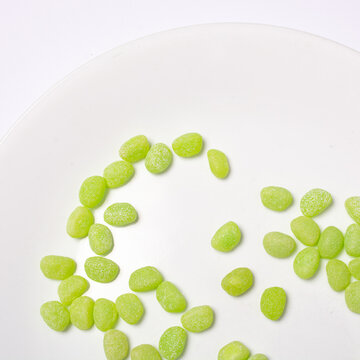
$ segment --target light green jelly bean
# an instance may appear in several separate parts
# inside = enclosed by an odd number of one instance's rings
[[[98,255],[106,255],[112,251],[114,243],[113,239],[113,235],[108,227],[102,224],[93,224],[90,228],[88,236],[91,249]]]
[[[168,281],[164,281],[157,287],[156,292],[156,297],[158,301],[165,311],[172,313],[179,313],[185,310],[187,306],[187,302],[185,298],[177,287],[172,283]]]
[[[360,225],[356,224],[351,224],[347,229],[345,234],[344,243],[345,250],[348,255],[355,257],[360,257]]]
[[[317,216],[327,209],[332,203],[332,197],[330,193],[322,189],[312,189],[305,194],[302,198],[300,202],[300,209],[304,216],[311,217]]]
[[[355,279],[360,280],[360,258],[357,258],[350,261],[348,267],[352,275]]]
[[[84,278],[78,275],[73,275],[66,279],[61,281],[58,288],[58,295],[61,301],[65,306],[69,306],[74,300],[84,294],[88,290],[89,286],[88,281]]]
[[[336,259],[333,259],[328,261],[326,268],[328,282],[331,288],[336,291],[341,291],[345,290],[350,283],[351,278],[351,274],[346,264],[340,260]]]
[[[168,360],[175,360],[181,357],[181,356],[184,351],[186,345],[187,339],[187,335],[186,331],[182,328],[178,326],[174,326],[167,329],[161,336],[159,342],[159,351],[162,357]]]
[[[264,248],[267,253],[272,256],[278,258],[287,258],[293,253],[296,248],[296,243],[294,239],[288,235],[280,232],[270,232],[264,236],[263,243]]]
[[[250,351],[249,350],[245,345],[238,341],[234,341],[230,343],[221,348],[218,354],[218,360],[246,360],[248,359],[250,355]]]
[[[57,301],[50,301],[45,303],[41,306],[40,313],[45,323],[52,329],[56,331],[63,331],[69,326],[70,322],[70,317],[69,312],[64,305]]]
[[[207,153],[208,160],[211,172],[218,178],[223,179],[227,177],[229,173],[230,169],[227,157],[224,153],[220,151],[215,149],[210,149]]]
[[[119,150],[119,154],[121,158],[128,162],[133,163],[137,162],[145,158],[150,148],[149,140],[143,135],[139,135],[134,137],[133,137],[124,143]]]
[[[66,228],[68,235],[74,238],[83,238],[87,236],[90,228],[94,221],[94,217],[92,213],[89,209],[85,207],[79,206],[71,213],[68,219]]]
[[[88,277],[93,280],[102,283],[107,283],[111,282],[116,279],[119,273],[119,267],[116,263],[109,259],[97,256],[95,257],[91,257],[86,260],[84,265],[85,271]]]
[[[240,296],[251,288],[253,284],[253,275],[250,269],[246,268],[236,268],[224,277],[221,283],[222,288],[231,296]]]
[[[345,300],[348,307],[352,312],[360,314],[360,281],[356,281],[354,282],[353,282],[346,288],[345,293]]]
[[[172,161],[172,153],[170,149],[166,145],[161,143],[157,143],[151,147],[149,151],[146,156],[145,162],[145,166],[149,172],[154,174],[158,174],[162,173],[167,170],[167,168],[171,165]]]
[[[310,218],[305,216],[300,216],[291,221],[291,229],[297,239],[307,246],[314,246],[317,244],[320,237],[320,229],[316,222]]]
[[[356,223],[360,224],[360,196],[349,197],[345,202],[345,207],[349,215]]]
[[[268,360],[268,357],[263,354],[255,354],[251,356],[250,356],[249,360]]]
[[[175,139],[172,144],[172,147],[174,151],[178,156],[186,158],[193,157],[197,155],[201,152],[203,144],[203,141],[201,135],[197,133],[187,133]]]
[[[138,215],[135,209],[131,204],[127,203],[114,203],[107,208],[104,213],[104,221],[110,225],[117,226],[125,226],[133,223],[138,219]]]
[[[282,187],[274,186],[269,186],[262,189],[260,194],[261,200],[264,206],[271,210],[280,212],[285,210],[290,207],[293,202],[293,197],[291,193],[286,189]]]
[[[116,301],[116,306],[119,316],[126,322],[131,325],[136,324],[142,319],[144,312],[144,308],[142,303],[136,295],[131,293],[127,293],[119,296]]]
[[[49,255],[42,258],[40,264],[40,268],[45,277],[55,280],[63,280],[73,275],[76,269],[76,262],[72,259],[68,257],[59,256],[53,255]]]
[[[163,282],[163,277],[159,271],[154,267],[150,266],[146,266],[135,271],[131,275],[129,281],[129,286],[132,291],[139,292],[144,292],[154,290]]]
[[[342,250],[344,246],[344,237],[341,231],[337,227],[331,226],[325,229],[321,234],[318,244],[318,248],[320,253],[321,258],[332,259],[339,255]]]
[[[122,186],[129,182],[133,176],[135,172],[134,168],[132,164],[126,161],[116,161],[107,166],[104,170],[103,175],[106,181],[107,186],[110,188],[117,188]]]
[[[294,260],[293,267],[295,272],[300,278],[305,279],[309,279],[313,277],[316,273],[319,267],[320,263],[320,257],[319,250],[314,247],[307,247],[298,253]]]
[[[136,347],[132,349],[131,354],[131,360],[161,360],[161,357],[159,353],[156,349],[156,348],[151,345],[145,344]]]
[[[123,360],[127,358],[129,353],[129,344],[127,336],[121,331],[114,329],[112,329],[107,331],[104,335],[103,344],[105,355],[107,360]]]
[[[93,176],[84,180],[80,188],[79,195],[79,199],[82,205],[89,208],[93,208],[97,207],[102,204],[105,198],[107,187],[106,181],[103,177],[99,176]]]
[[[72,324],[81,330],[88,330],[93,326],[94,322],[93,318],[94,300],[89,297],[85,296],[81,296],[73,301],[69,309],[71,322]]]
[[[240,242],[242,235],[240,229],[236,223],[230,221],[225,224],[218,229],[211,240],[211,244],[213,248],[219,251],[225,252],[229,252],[233,250]]]
[[[114,328],[118,319],[118,315],[115,303],[107,299],[101,298],[95,301],[94,310],[93,314],[95,326],[100,330],[104,332]]]
[[[214,314],[212,308],[209,306],[206,305],[194,307],[186,312],[186,313],[182,315],[181,319],[181,323],[183,327],[187,330],[191,332],[198,333],[202,332],[208,329],[212,326],[214,319]]]
[[[271,320],[275,321],[281,318],[284,312],[286,305],[287,298],[286,293],[283,288],[277,287],[266,288],[261,297],[260,307],[262,312],[264,316]]]

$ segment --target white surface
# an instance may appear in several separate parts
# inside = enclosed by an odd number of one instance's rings
[[[360,24],[359,20],[360,4],[359,0],[246,0],[173,0],[169,1],[159,0],[75,0],[52,1],[48,0],[2,0],[0,4],[0,40],[1,46],[0,69],[1,80],[0,85],[0,138],[22,113],[40,96],[55,83],[79,66],[96,56],[112,48],[131,40],[163,30],[201,23],[230,22],[261,23],[289,27],[323,36],[360,50]]]

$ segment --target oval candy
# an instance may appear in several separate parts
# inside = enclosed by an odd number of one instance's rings
[[[320,237],[320,229],[316,222],[310,218],[305,216],[299,216],[291,221],[291,229],[297,239],[307,246],[314,246],[317,244]]]
[[[346,253],[351,256],[356,257],[360,257],[360,225],[356,224],[351,224],[347,229],[345,234],[344,241],[344,245]]]
[[[227,177],[229,173],[230,169],[229,165],[228,160],[225,154],[219,150],[214,149],[210,149],[207,153],[208,160],[211,172],[219,179],[223,179]]]
[[[107,360],[123,360],[127,358],[129,353],[129,344],[127,336],[121,331],[114,329],[112,329],[107,331],[104,335],[103,344],[105,355]]]
[[[269,360],[268,357],[263,354],[255,354],[251,356],[250,356],[249,360]]]
[[[163,277],[159,271],[154,267],[150,266],[146,266],[135,271],[131,275],[129,281],[129,286],[132,291],[137,292],[144,292],[154,290],[162,283]]]
[[[107,190],[107,186],[106,181],[103,177],[99,176],[93,176],[84,180],[80,188],[79,197],[80,203],[84,206],[88,208],[95,208],[101,205],[104,201]]]
[[[346,210],[351,218],[357,223],[360,224],[360,196],[355,196],[348,198],[345,202],[345,206]]]
[[[164,281],[157,287],[156,292],[156,297],[158,301],[165,311],[172,313],[176,313],[183,312],[187,306],[187,302],[185,298],[178,288],[172,283],[168,281]]]
[[[277,287],[266,288],[261,297],[260,307],[262,312],[264,316],[271,320],[275,321],[281,318],[284,312],[286,304],[287,298],[286,293],[283,288]]]
[[[112,251],[114,243],[113,239],[113,235],[108,227],[102,224],[94,224],[90,227],[88,237],[90,246],[94,253],[98,255],[106,255]]]
[[[63,331],[69,326],[70,322],[70,317],[69,312],[64,305],[57,301],[50,301],[45,303],[41,306],[40,313],[45,323],[52,329],[56,331]]]
[[[184,351],[186,345],[187,339],[187,335],[186,331],[182,328],[178,326],[174,326],[169,328],[161,335],[159,343],[159,351],[162,357],[167,360],[175,360],[181,357]]]
[[[357,258],[350,261],[348,267],[352,275],[355,279],[360,280],[360,258]]]
[[[137,162],[145,158],[150,148],[149,140],[143,135],[139,135],[134,137],[133,137],[125,142],[121,147],[119,151],[120,157],[126,161],[133,163]]]
[[[330,193],[322,189],[313,189],[307,192],[302,198],[300,202],[300,209],[304,216],[312,217],[316,216],[320,214],[324,211],[331,205],[332,201],[332,197]]]
[[[224,277],[221,283],[222,288],[231,296],[240,296],[251,288],[253,284],[253,275],[250,269],[246,268],[236,268]]]
[[[350,310],[355,313],[360,314],[360,281],[356,281],[354,282],[353,282],[346,288],[345,293],[345,300],[347,305],[349,309]]]
[[[81,296],[74,300],[69,308],[70,314],[71,323],[79,329],[82,330],[88,330],[93,326],[94,322],[93,318],[94,300],[89,297],[85,296]]]
[[[146,344],[141,345],[137,346],[131,350],[131,360],[161,360],[161,357],[158,351],[152,345]]]
[[[296,244],[294,239],[288,235],[280,232],[270,232],[264,236],[263,243],[264,248],[267,253],[272,256],[278,258],[287,258],[293,253],[296,248]]]
[[[221,348],[218,354],[218,360],[246,360],[250,357],[250,352],[248,348],[242,343],[238,341],[234,341],[230,343]]]
[[[142,319],[144,312],[144,308],[142,303],[136,295],[131,293],[127,293],[119,296],[116,301],[116,307],[119,315],[123,320],[129,324],[136,324]]]
[[[344,246],[344,237],[341,231],[337,228],[333,226],[329,226],[321,233],[320,238],[318,243],[318,247],[320,254],[321,258],[332,259],[338,256],[342,250]]]
[[[116,279],[119,273],[119,267],[116,263],[109,259],[97,256],[91,257],[86,260],[84,265],[85,271],[88,277],[93,280],[102,283],[107,283],[111,282]]]
[[[201,152],[203,144],[203,141],[201,135],[197,133],[187,133],[175,139],[172,144],[172,147],[174,151],[178,156],[186,158],[193,157],[197,155]]]
[[[117,188],[122,186],[129,182],[133,176],[135,172],[133,165],[129,162],[125,161],[117,161],[110,164],[104,169],[103,176],[106,182],[108,188]]]
[[[95,326],[100,330],[104,332],[114,328],[118,319],[118,314],[116,309],[116,305],[111,301],[107,299],[101,298],[95,301],[93,314]]]
[[[211,307],[206,305],[194,307],[182,315],[181,319],[181,323],[183,327],[187,330],[191,332],[198,333],[202,332],[208,329],[212,326],[214,319],[214,315],[213,311]]]
[[[219,251],[225,252],[229,252],[233,250],[240,242],[242,235],[240,229],[236,223],[230,221],[225,224],[218,229],[211,240],[211,244],[213,248]]]
[[[69,235],[74,238],[83,238],[87,236],[90,228],[94,221],[94,217],[92,213],[89,209],[85,207],[79,206],[71,213],[68,219],[67,223],[66,230]]]
[[[137,212],[131,204],[127,203],[114,203],[107,208],[104,213],[104,219],[107,224],[114,226],[125,226],[133,223],[137,220],[138,216]]]
[[[76,262],[72,259],[68,257],[52,255],[49,255],[42,258],[40,263],[40,267],[42,272],[47,278],[55,280],[63,280],[73,275],[76,269]]]
[[[350,283],[351,278],[351,274],[346,264],[340,260],[336,259],[333,259],[328,261],[326,268],[328,282],[331,288],[336,291],[341,291],[345,290]]]
[[[162,173],[168,169],[172,162],[172,153],[170,149],[166,145],[162,143],[158,143],[150,147],[149,151],[146,156],[145,162],[145,166],[148,171],[154,174],[158,174]]]
[[[300,278],[305,279],[309,279],[313,277],[316,273],[319,267],[320,263],[320,257],[319,250],[314,247],[307,247],[298,253],[294,260],[293,267],[295,272]]]
[[[291,193],[286,189],[282,187],[274,186],[269,186],[262,189],[260,194],[261,200],[264,206],[271,210],[280,212],[285,210],[290,207],[293,202],[293,197]]]
[[[88,290],[89,286],[88,281],[84,278],[78,275],[73,275],[66,279],[61,281],[58,288],[58,295],[61,301],[65,306],[69,306],[74,300],[84,294]]]

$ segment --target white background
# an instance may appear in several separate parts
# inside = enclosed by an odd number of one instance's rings
[[[0,0],[0,41],[1,45],[0,70],[0,138],[4,135],[20,115],[40,96],[51,86],[77,67],[98,55],[116,46],[137,38],[156,32],[187,25],[217,22],[239,22],[262,23],[288,27],[309,32],[332,39],[360,51],[360,2],[356,0],[192,0],[66,0],[59,1],[47,0]]]

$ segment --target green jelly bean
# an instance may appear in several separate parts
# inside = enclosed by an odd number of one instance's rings
[[[293,267],[295,272],[300,278],[305,279],[309,279],[313,277],[316,273],[319,267],[320,263],[320,257],[319,250],[314,247],[307,247],[298,253],[294,260]]]
[[[210,149],[207,153],[208,160],[211,172],[218,178],[223,179],[227,177],[229,173],[230,169],[227,157],[224,153],[220,151],[215,149]]]
[[[57,301],[50,301],[45,303],[41,306],[40,313],[45,323],[52,329],[56,331],[63,331],[69,326],[70,322],[70,317],[69,312],[64,305]]]
[[[97,256],[95,257],[91,257],[86,260],[84,265],[85,271],[88,277],[93,280],[102,283],[107,283],[111,282],[116,279],[119,273],[119,267],[116,263],[109,259]]]
[[[170,149],[166,145],[162,143],[158,143],[150,147],[149,151],[146,156],[145,162],[145,166],[149,172],[154,174],[158,174],[162,173],[168,169],[172,162],[172,153]]]
[[[93,326],[94,322],[93,318],[94,302],[90,297],[85,296],[81,296],[73,301],[69,309],[71,322],[72,324],[81,330],[88,330]]]
[[[119,316],[126,322],[131,325],[136,324],[142,319],[144,312],[144,308],[142,303],[136,295],[131,293],[127,293],[122,295],[117,298],[116,302],[116,306]]]
[[[89,238],[89,242],[90,246],[94,253],[98,255],[106,255],[112,251],[114,245],[113,236],[110,230],[107,226],[100,224],[93,224],[90,228],[88,236]]]
[[[172,313],[179,313],[185,310],[187,306],[187,302],[185,298],[177,287],[172,283],[168,281],[164,281],[157,287],[156,292],[156,297],[158,301],[165,311]]]
[[[178,326],[174,326],[169,328],[161,335],[159,343],[159,351],[162,357],[168,360],[175,360],[181,357],[181,356],[184,351],[186,345],[187,339],[187,335],[186,331],[182,328]]]
[[[225,252],[229,252],[233,250],[240,242],[242,234],[237,224],[231,221],[225,224],[218,229],[212,239],[211,244],[213,248],[219,251]]]
[[[65,306],[69,306],[74,300],[84,294],[88,290],[89,286],[88,281],[84,278],[78,275],[73,275],[66,279],[61,281],[58,288],[58,295],[61,301]]]
[[[345,202],[345,207],[349,215],[356,223],[360,224],[360,196],[349,197]]]
[[[360,257],[360,225],[358,224],[351,224],[347,229],[345,234],[344,243],[345,250],[348,255],[355,257]]]
[[[321,258],[332,259],[339,255],[342,250],[344,246],[344,237],[341,231],[337,228],[333,226],[329,226],[321,233],[320,238],[318,243],[318,247],[320,254]]]
[[[231,296],[240,296],[251,288],[253,284],[253,275],[250,269],[246,268],[236,268],[224,277],[221,283],[222,288]]]
[[[346,264],[340,260],[336,259],[333,259],[328,261],[326,268],[328,282],[331,288],[336,291],[341,291],[345,290],[350,283],[351,278],[351,274]]]
[[[260,307],[262,312],[264,316],[271,320],[275,321],[281,318],[284,312],[286,305],[287,298],[286,293],[283,288],[277,287],[266,288],[261,297]]]
[[[131,204],[127,203],[114,203],[107,208],[104,213],[104,221],[110,225],[117,226],[125,226],[133,223],[137,220],[138,216],[137,212]]]
[[[121,331],[114,329],[112,329],[107,331],[104,335],[103,344],[105,355],[107,360],[123,360],[127,358],[129,353],[129,344],[127,336]]]
[[[264,206],[271,210],[280,212],[285,210],[290,207],[293,202],[293,197],[291,193],[286,189],[282,187],[274,186],[269,186],[262,189],[260,194],[261,200]]]
[[[72,259],[68,257],[59,256],[53,255],[49,255],[42,258],[40,264],[40,268],[45,277],[55,280],[63,280],[73,275],[76,269],[76,262]]]
[[[250,351],[249,350],[245,345],[238,341],[234,341],[230,343],[221,348],[218,354],[218,360],[246,360],[248,359],[250,355]]]
[[[104,332],[114,328],[118,319],[118,315],[115,303],[107,299],[101,298],[95,301],[94,309],[93,314],[95,326],[100,330]]]
[[[79,199],[82,205],[89,208],[93,208],[97,207],[103,203],[107,190],[107,186],[106,181],[103,177],[99,176],[93,176],[84,180],[81,186],[79,193]]]
[[[250,356],[249,360],[268,360],[268,357],[263,354],[255,354],[251,356]]]
[[[357,258],[350,261],[348,267],[352,275],[355,279],[360,280],[360,258]]]
[[[139,135],[134,137],[133,137],[125,142],[121,147],[119,151],[120,157],[126,161],[133,163],[137,162],[145,158],[150,148],[149,140],[143,135]]]
[[[202,137],[200,134],[196,133],[187,133],[175,139],[172,144],[172,147],[174,151],[178,156],[186,158],[193,157],[197,155],[201,152],[203,146],[203,142]]]
[[[354,282],[353,282],[346,288],[345,293],[345,300],[348,307],[352,312],[360,314],[360,281],[356,281]]]
[[[163,277],[159,271],[154,267],[150,266],[146,266],[135,271],[131,275],[129,281],[129,286],[132,291],[137,292],[144,292],[154,290],[163,282]]]
[[[181,319],[181,323],[183,327],[187,330],[191,332],[198,333],[202,332],[208,329],[212,326],[214,319],[214,314],[212,308],[209,306],[206,305],[194,307],[186,312],[186,313],[182,315]]]
[[[116,161],[107,166],[104,170],[103,175],[106,181],[108,188],[117,188],[122,186],[129,182],[133,176],[135,172],[134,168],[132,164],[126,161]]]
[[[300,209],[304,216],[311,217],[317,216],[327,209],[332,203],[332,197],[330,193],[322,189],[312,189],[305,194],[302,198],[300,202]]]
[[[291,229],[297,239],[307,246],[314,246],[317,244],[320,237],[320,229],[316,222],[310,218],[305,216],[300,216],[291,221]]]
[[[131,354],[131,360],[161,360],[161,357],[158,351],[152,345],[144,344],[136,347],[132,349]]]
[[[69,235],[74,238],[83,238],[87,236],[90,228],[94,221],[94,217],[92,213],[89,209],[85,207],[79,206],[71,213],[68,219],[67,224],[66,230]]]
[[[267,253],[272,256],[278,258],[287,258],[293,253],[296,248],[296,243],[294,239],[288,235],[280,232],[270,232],[264,236],[263,243],[264,248]]]

